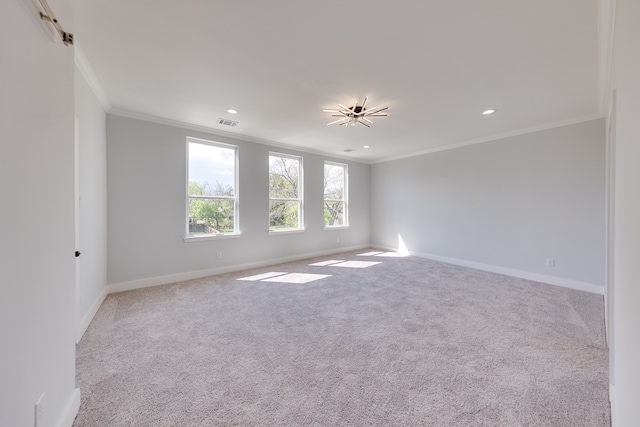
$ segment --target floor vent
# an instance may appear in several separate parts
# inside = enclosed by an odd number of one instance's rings
[[[226,119],[220,118],[218,120],[218,124],[226,126],[234,127],[238,125],[238,122]]]

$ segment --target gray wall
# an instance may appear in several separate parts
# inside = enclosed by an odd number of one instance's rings
[[[79,249],[82,254],[78,260],[80,269],[79,273],[79,322],[85,326],[93,315],[94,306],[106,289],[107,281],[107,192],[106,113],[79,70],[76,67],[75,80],[75,108],[79,134],[79,195],[80,199],[79,210]]]
[[[264,261],[369,244],[369,199],[370,165],[363,164],[228,138],[109,114],[107,118],[108,212],[108,280],[110,284]],[[239,213],[241,237],[191,243],[183,242],[185,226],[186,140],[188,136],[229,143],[239,146]],[[304,159],[305,232],[299,233],[268,235],[268,151],[301,155]],[[349,164],[350,228],[338,230],[323,230],[323,160],[331,160]],[[218,251],[222,252],[222,259],[215,259]]]
[[[397,247],[399,234],[411,252],[435,255],[600,285],[604,285],[605,269],[605,150],[604,119],[587,122],[498,140],[481,144],[373,165],[371,172],[372,212],[372,244]],[[546,267],[546,258],[555,258],[556,267]]]
[[[65,46],[48,31],[49,26],[40,19],[34,2],[18,1],[1,1],[0,14],[3,18],[0,41],[1,72],[0,91],[0,237],[0,426],[34,426],[34,405],[43,393],[44,414],[39,425],[43,427],[70,425],[79,404],[79,394],[75,392],[75,350],[74,181],[74,49]],[[50,5],[67,32],[73,32],[72,0],[50,0]]]
[[[609,295],[613,297],[613,324],[614,346],[611,351],[615,366],[612,374],[613,386],[611,391],[614,426],[626,427],[637,426],[640,419],[639,397],[640,393],[640,319],[640,168],[638,162],[640,158],[640,77],[640,1],[619,0],[616,7],[616,63],[614,89],[617,89],[617,111],[613,125],[615,129],[615,178],[615,200],[614,279],[615,293]]]

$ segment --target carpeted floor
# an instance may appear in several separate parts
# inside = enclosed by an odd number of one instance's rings
[[[361,251],[109,295],[77,347],[77,386],[81,388],[82,404],[74,426],[474,426],[609,426],[608,355],[604,337],[602,296],[416,258]]]

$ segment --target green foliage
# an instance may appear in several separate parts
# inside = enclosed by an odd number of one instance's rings
[[[190,197],[189,206],[189,230],[190,234],[207,234],[226,233],[234,231],[234,201],[230,199],[202,198]],[[234,192],[233,187],[229,185],[226,186],[219,182],[213,184],[209,182],[198,183],[194,181],[189,181],[189,196],[233,196]]]
[[[339,226],[344,225],[344,202],[338,201],[325,201],[324,206],[324,222],[325,226]]]
[[[269,163],[269,197],[277,200],[270,200],[269,221],[270,219],[270,229],[279,229],[298,228],[300,225],[299,217],[300,204],[298,200],[299,194],[299,184],[300,162],[298,159],[276,156],[270,156]]]
[[[299,228],[299,205],[297,201],[270,201],[270,229],[276,229]]]
[[[269,194],[270,198],[298,199],[298,191],[300,164],[300,160],[284,157],[270,156],[269,177]]]
[[[334,219],[332,216],[330,211],[325,206],[324,213],[324,224],[325,226],[329,226],[334,224]]]
[[[344,197],[345,175],[345,168],[342,166],[329,164],[325,164],[324,171],[324,222],[325,226],[338,226],[345,225],[344,212],[345,208]]]

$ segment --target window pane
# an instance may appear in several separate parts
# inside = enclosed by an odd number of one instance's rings
[[[235,149],[204,144],[199,143],[189,142],[189,157],[188,161],[189,169],[189,195],[224,196],[235,196]]]
[[[300,224],[299,219],[299,202],[295,201],[282,201],[270,200],[270,226],[271,230],[282,229],[299,228]]]
[[[325,201],[324,206],[324,220],[325,226],[341,226],[345,225],[344,216],[344,202],[329,202]]]
[[[325,162],[324,167],[324,223],[325,227],[340,226],[347,226],[348,222],[347,213],[347,165],[334,164]]]
[[[206,234],[229,233],[234,232],[234,201],[222,199],[196,199],[190,198],[189,203],[189,234]]]
[[[269,198],[284,198],[297,199],[299,193],[298,188],[299,182],[300,160],[277,156],[269,156]]]
[[[324,167],[324,195],[325,199],[344,199],[344,189],[345,175],[344,177],[345,168],[339,165],[325,164]]]

